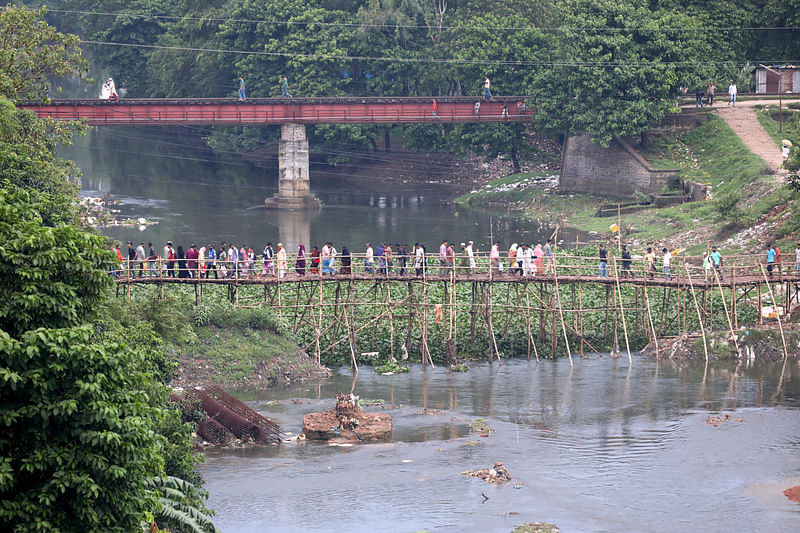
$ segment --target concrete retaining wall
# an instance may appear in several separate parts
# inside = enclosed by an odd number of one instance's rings
[[[562,153],[562,160],[560,180],[560,189],[565,192],[576,192],[615,197],[632,197],[636,190],[650,195],[660,193],[665,186],[674,187],[681,186],[678,169],[660,170],[653,169],[648,162],[641,157],[627,141],[619,138],[613,140],[608,148],[592,143],[588,134],[567,138]]]

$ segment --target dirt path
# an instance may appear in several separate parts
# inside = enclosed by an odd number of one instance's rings
[[[753,107],[740,104],[736,106],[719,105],[714,112],[724,120],[734,131],[751,151],[763,159],[776,174],[782,172],[781,166],[783,161],[780,149],[759,122]]]

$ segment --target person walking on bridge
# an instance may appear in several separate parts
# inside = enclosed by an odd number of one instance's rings
[[[647,276],[652,280],[656,271],[656,255],[653,251],[652,247],[648,247],[647,252],[644,256],[645,265],[647,273]]]
[[[662,260],[664,276],[664,279],[668,281],[674,277],[670,273],[672,254],[666,247],[662,249],[663,256]]]
[[[444,276],[447,272],[447,248],[448,242],[447,240],[443,240],[440,246],[439,251],[440,274]]]
[[[299,246],[296,258],[295,267],[297,274],[304,276],[306,272],[305,246],[305,245],[301,243]]]
[[[277,243],[278,250],[276,254],[276,259],[278,274],[279,279],[283,279],[286,273],[287,263],[287,255],[282,243]]]
[[[455,249],[453,243],[449,243],[446,250],[447,258],[447,267],[449,272],[454,272],[455,256]]]
[[[796,246],[795,255],[795,275],[800,275],[800,242],[798,242]]]
[[[292,97],[292,96],[288,91],[289,86],[287,77],[284,74],[281,79],[282,95],[284,98],[288,97]]]
[[[712,246],[710,257],[711,258],[713,267],[720,279],[721,280],[723,276],[722,272],[723,260],[721,254],[717,249],[716,246]]]
[[[599,245],[598,259],[599,257],[598,277],[608,278],[607,259],[608,253],[603,244]]]
[[[487,75],[484,78],[484,89],[483,94],[484,98],[486,101],[490,101],[492,97],[491,90],[491,83]]]
[[[375,272],[374,251],[369,242],[366,245],[364,264],[364,269],[366,273],[372,274]]]
[[[238,94],[239,101],[246,101],[245,81],[244,80],[240,75],[237,79],[239,81],[239,85]]]
[[[490,268],[493,273],[499,273],[500,259],[499,242],[495,241],[491,248],[490,253]]]

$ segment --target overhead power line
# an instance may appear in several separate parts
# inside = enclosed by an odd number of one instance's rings
[[[120,16],[180,21],[179,20],[224,23],[229,22],[238,23],[305,26],[347,27],[385,29],[416,29],[427,30],[432,28],[428,25],[410,24],[375,24],[355,22],[330,22],[283,20],[226,18],[180,16],[172,15],[158,15],[142,13],[47,9],[50,12],[68,14],[118,17]],[[568,26],[542,27],[532,25],[528,26],[470,26],[466,25],[456,26],[445,25],[441,26],[436,25],[434,29],[463,31],[468,30],[493,31],[519,31],[536,30],[544,32],[588,31],[607,32],[624,32],[628,31],[659,32],[676,31],[687,32],[704,31],[791,31],[800,30],[800,26],[771,26],[767,27],[747,26],[705,26],[689,27],[685,26],[675,27],[639,27],[635,26],[619,27],[604,26],[600,27],[572,27]]]
[[[541,67],[616,67],[639,68],[661,65],[682,66],[724,65],[739,66],[740,62],[730,61],[668,61],[632,62],[554,61],[500,60],[436,58],[419,58],[339,55],[311,53],[255,51],[219,49],[211,48],[187,47],[112,42],[108,41],[81,40],[82,44],[123,47],[227,54],[252,55],[272,57],[303,58],[307,59],[328,60],[373,61],[442,64],[483,65],[495,65]],[[795,60],[753,60],[757,63],[773,64],[788,62],[799,62]]]

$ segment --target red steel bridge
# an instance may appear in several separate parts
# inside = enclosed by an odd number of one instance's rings
[[[35,112],[39,117],[66,120],[86,119],[90,125],[109,125],[250,124],[363,124],[517,122],[529,121],[534,114],[527,97],[503,96],[485,102],[479,97],[436,97],[436,111],[434,115],[434,97],[354,97],[332,98],[252,98],[243,102],[233,98],[141,99],[122,99],[117,102],[96,99],[90,100],[62,99],[47,103],[29,102],[19,106]]]

